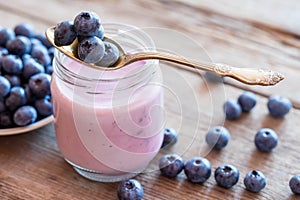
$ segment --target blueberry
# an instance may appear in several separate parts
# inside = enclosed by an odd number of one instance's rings
[[[29,103],[34,103],[34,102],[36,99],[32,92],[31,91],[30,86],[29,88],[29,84],[24,84],[23,87],[25,91],[26,99],[27,103],[31,104]]]
[[[30,77],[29,82],[29,87],[32,93],[33,94],[38,98],[44,98],[45,96],[50,94],[50,85],[51,77],[49,74],[43,73],[39,73]]]
[[[6,28],[2,29],[0,31],[0,46],[1,46],[5,47],[7,42],[7,41],[11,40],[15,38],[15,32],[14,34],[13,30]]]
[[[31,52],[31,56],[37,60],[38,62],[44,66],[46,66],[52,63],[51,58],[48,53],[48,49],[45,46],[41,45],[35,45],[37,46],[33,46]]]
[[[35,59],[31,58],[28,58],[24,60],[24,66],[22,76],[23,76],[25,80],[27,80],[33,75],[39,73],[43,73],[45,71],[44,66],[37,62]]]
[[[174,129],[170,128],[165,128],[164,131],[164,137],[163,142],[161,148],[164,148],[166,146],[170,146],[176,143],[178,139],[178,134]]]
[[[225,164],[223,165],[218,167],[215,171],[215,172],[214,176],[217,183],[220,186],[228,189],[235,185],[238,182],[239,178],[239,172],[237,168],[231,165]]]
[[[21,126],[25,126],[30,124],[36,121],[37,117],[37,113],[36,109],[33,106],[27,105],[21,107],[16,110],[13,116],[13,120],[16,125]]]
[[[186,175],[188,180],[194,183],[203,183],[207,180],[208,180],[211,174],[211,170],[212,168],[210,162],[205,158],[200,157],[196,157],[187,161],[184,167],[184,171]]]
[[[104,42],[105,51],[104,54],[103,58],[97,63],[97,65],[105,67],[109,67],[116,63],[118,61],[119,57],[119,49],[113,44],[108,42]]]
[[[0,127],[7,128],[13,126],[13,121],[11,113],[12,112],[6,111],[2,112],[0,114]]]
[[[256,98],[255,94],[252,92],[247,91],[245,92],[238,97],[238,102],[240,105],[242,109],[242,111],[247,112],[251,111],[254,107],[255,106],[257,101]]]
[[[5,47],[1,47],[0,45],[0,55],[7,55],[9,53],[7,49]]]
[[[254,170],[247,173],[244,179],[244,184],[247,190],[251,192],[256,192],[254,193],[261,191],[266,185],[266,179],[263,173],[259,171],[255,170]]]
[[[7,78],[7,79],[10,83],[12,88],[14,86],[19,86],[21,85],[21,81],[20,77],[16,75],[11,75],[7,74],[3,76],[6,78]]]
[[[284,117],[290,110],[292,108],[292,104],[290,100],[288,98],[278,95],[274,95],[269,97],[267,105],[269,112],[273,117],[280,118]]]
[[[23,68],[23,64],[21,59],[18,56],[9,54],[9,55],[3,57],[2,60],[2,69],[6,72],[10,74],[21,74]]]
[[[0,75],[0,98],[2,98],[6,96],[6,94],[7,96],[10,90],[11,86],[11,85],[8,79],[5,77],[4,76]]]
[[[254,141],[257,148],[261,151],[265,152],[269,152],[274,148],[277,146],[278,142],[278,137],[275,131],[269,128],[265,128],[261,129],[256,133]]]
[[[184,168],[184,163],[183,159],[179,156],[175,154],[169,154],[162,156],[159,161],[159,167],[162,175],[169,177],[176,177]]]
[[[230,134],[228,130],[225,127],[221,126],[216,126],[212,128],[208,130],[208,131],[205,138],[207,144],[215,149],[217,149],[219,150],[225,147],[228,143],[230,138]]]
[[[77,34],[74,29],[74,25],[69,21],[64,21],[60,23],[55,27],[54,36],[54,41],[55,45],[59,46],[63,46],[72,44],[75,39],[77,35]]]
[[[134,179],[130,179],[128,180],[127,180],[120,182],[119,186],[118,184],[117,195],[119,200],[140,200],[143,198],[144,192],[143,188],[140,182]]]
[[[17,37],[11,40],[10,40],[6,43],[6,47],[9,52],[9,53],[21,56],[26,53],[29,53],[31,48],[31,42],[27,37],[23,36],[17,36]]]
[[[40,41],[41,41],[42,44],[49,49],[50,48],[54,46],[49,42],[49,41],[46,36],[45,33],[40,33],[42,34],[38,34],[33,37],[37,39]]]
[[[48,65],[47,67],[46,65],[46,73],[50,75],[52,75],[53,71],[53,66],[52,65]]]
[[[231,120],[235,120],[240,117],[240,116],[242,112],[241,106],[236,102],[238,101],[231,100],[227,100],[224,104],[224,110],[226,118],[226,119]]]
[[[295,175],[290,179],[289,184],[289,186],[291,190],[294,194],[300,194],[300,174],[296,175]]]
[[[32,25],[25,23],[20,23],[22,24],[17,24],[19,25],[15,26],[14,31],[16,35],[20,35],[25,36],[28,38],[32,38],[33,37],[35,33],[34,34],[34,29]]]
[[[43,45],[41,41],[35,38],[31,38],[30,41],[31,41],[31,45],[32,47],[38,45]]]
[[[48,95],[47,95],[42,99],[37,99],[34,104],[35,108],[36,108],[39,115],[44,116],[48,116],[52,114],[52,108],[51,97]]]
[[[78,55],[81,60],[88,63],[96,63],[100,61],[103,58],[105,50],[104,44],[101,39],[100,39],[96,37],[89,37],[87,38],[86,38],[79,43],[78,50]]]
[[[15,87],[12,87],[10,92],[8,96],[5,100],[5,104],[7,108],[11,111],[13,111],[20,107],[20,106],[25,105],[27,101],[26,102],[26,98],[25,89],[24,91],[23,87],[17,86],[13,86]]]
[[[80,13],[75,17],[74,22],[74,27],[76,32],[81,36],[96,36],[99,30],[101,24],[100,19],[96,13],[92,12],[85,11]]]
[[[6,107],[4,102],[2,101],[0,101],[0,113],[4,111],[6,111]]]

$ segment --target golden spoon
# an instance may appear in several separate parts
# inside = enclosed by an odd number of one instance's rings
[[[119,49],[120,54],[117,62],[113,66],[109,67],[104,67],[91,63],[87,63],[80,60],[77,55],[77,51],[78,43],[77,38],[70,46],[56,46],[54,43],[54,31],[55,27],[51,27],[46,30],[46,35],[49,41],[60,51],[66,55],[88,66],[105,70],[115,70],[123,67],[129,64],[140,60],[155,59],[163,60],[172,62],[194,68],[214,73],[216,75],[224,77],[227,76],[235,79],[246,84],[253,85],[260,85],[265,86],[274,85],[284,79],[284,77],[281,73],[270,70],[259,69],[255,68],[239,68],[231,66],[226,64],[216,63],[207,64],[185,59],[185,58],[175,55],[167,53],[157,52],[142,52],[131,54],[126,54],[120,45],[114,41],[110,39],[105,37],[104,40],[115,44]]]

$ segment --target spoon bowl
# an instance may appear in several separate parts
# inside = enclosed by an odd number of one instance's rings
[[[46,30],[46,36],[49,41],[60,51],[71,58],[87,66],[104,70],[116,70],[120,68],[125,67],[129,64],[140,60],[157,59],[172,62],[183,65],[189,67],[197,69],[211,72],[218,76],[226,77],[230,77],[239,81],[246,84],[253,85],[260,85],[265,86],[274,85],[284,79],[284,77],[281,73],[270,70],[261,69],[259,68],[240,68],[231,66],[226,64],[218,63],[201,63],[197,61],[191,60],[175,55],[169,53],[157,52],[140,52],[132,54],[126,54],[121,46],[116,42],[110,38],[104,37],[103,41],[106,41],[115,44],[119,50],[119,59],[113,66],[107,67],[100,66],[93,63],[88,63],[81,60],[78,57],[77,51],[78,47],[78,41],[76,38],[71,45],[63,46],[59,46],[55,45],[54,40],[54,35],[55,27],[51,27]]]

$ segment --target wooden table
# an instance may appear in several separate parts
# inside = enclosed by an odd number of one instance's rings
[[[112,0],[96,1],[92,0],[80,1],[55,0],[49,1],[27,0],[0,1],[1,26],[12,28],[20,22],[33,23],[38,33],[62,20],[71,19],[81,10],[92,10],[99,14],[104,22],[115,21],[132,24],[141,27],[153,27],[147,29],[160,49],[167,50],[189,57],[207,61],[222,62],[241,67],[269,67],[285,74],[286,78],[283,82],[273,87],[248,86],[231,79],[224,79],[225,84],[206,81],[202,72],[183,70],[162,62],[161,66],[164,76],[166,126],[175,128],[180,134],[178,143],[171,148],[162,150],[158,156],[150,165],[146,172],[136,177],[143,185],[146,199],[296,199],[289,189],[288,183],[291,176],[300,172],[299,161],[300,143],[298,122],[300,118],[299,68],[300,64],[300,25],[300,2],[296,0],[259,0],[229,1],[189,0],[183,1],[160,0],[156,1]],[[0,199],[63,199],[89,199],[117,199],[116,194],[117,183],[99,183],[88,180],[78,175],[63,159],[56,144],[53,124],[25,134],[0,137]],[[195,156],[207,157],[211,161],[213,169],[224,163],[234,164],[240,171],[241,176],[237,185],[227,190],[216,185],[213,175],[204,185],[189,183],[183,173],[173,179],[162,177],[157,169],[158,157],[169,152],[180,154],[185,160]],[[225,121],[222,107],[225,99],[238,97],[244,90],[251,90],[257,94],[258,102],[254,110],[235,121]],[[223,125],[231,131],[231,139],[229,145],[222,151],[210,151],[204,141],[204,136],[207,130],[214,125]],[[253,141],[255,132],[263,127],[273,128],[279,134],[279,146],[270,153],[262,153],[256,150]],[[268,95],[279,94],[290,98],[294,107],[284,119],[274,119],[268,113],[266,106]],[[263,172],[267,178],[267,186],[257,195],[244,190],[243,179],[246,173],[253,169],[257,169]],[[188,38],[187,42],[178,41],[177,38]]]

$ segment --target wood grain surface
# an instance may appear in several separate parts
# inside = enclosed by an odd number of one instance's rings
[[[291,176],[300,172],[299,161],[300,143],[298,123],[300,116],[300,93],[298,88],[300,83],[299,73],[300,67],[300,25],[300,2],[296,0],[260,0],[230,1],[218,0],[214,1],[202,0],[159,0],[155,1],[137,0],[78,0],[74,1],[62,0],[41,1],[35,0],[12,0],[0,2],[1,26],[11,28],[22,22],[32,23],[39,33],[60,21],[73,18],[81,10],[92,10],[99,14],[104,22],[114,21],[136,25],[149,33],[160,50],[169,51],[189,58],[226,63],[241,67],[267,67],[281,72],[287,77],[283,82],[273,87],[247,86],[226,77],[223,82],[212,82],[206,79],[203,72],[192,70],[186,70],[171,64],[161,63],[165,89],[165,108],[166,126],[174,128],[180,133],[178,143],[171,148],[163,149],[144,172],[135,178],[142,183],[145,193],[144,199],[177,199],[182,200],[197,199],[257,199],[261,200],[280,199],[298,199],[289,189],[288,183]],[[50,124],[42,128],[23,134],[0,137],[0,199],[27,200],[106,199],[117,199],[116,192],[118,183],[100,183],[88,180],[77,174],[63,159],[56,144],[54,126]],[[192,157],[201,156],[209,159],[214,169],[223,163],[234,164],[239,170],[241,175],[238,184],[230,189],[224,189],[216,185],[213,175],[205,184],[191,184],[182,172],[177,178],[171,179],[161,176],[157,166],[159,157],[167,153],[177,153],[187,160]],[[237,98],[245,89],[257,93],[258,103],[252,112],[243,114],[237,121],[225,121],[222,106],[226,99]],[[223,125],[231,131],[231,139],[229,145],[221,151],[211,150],[204,141],[205,132],[214,125]],[[254,147],[254,134],[262,127],[272,128],[279,134],[279,145],[270,153],[261,153]],[[293,109],[284,119],[274,119],[269,114],[266,106],[268,97],[273,94],[279,94],[288,97],[293,103]],[[259,194],[251,193],[245,190],[243,179],[246,173],[254,169],[262,171],[267,179],[267,186]]]

